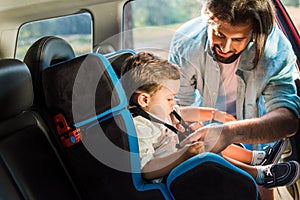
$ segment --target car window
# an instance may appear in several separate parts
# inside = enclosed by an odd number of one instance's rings
[[[64,39],[71,45],[74,50],[76,56],[84,54],[92,51],[92,26],[92,18],[90,13],[86,12],[82,13],[72,15],[54,18],[36,21],[24,24],[20,28],[18,34],[17,42],[17,46],[15,56],[18,59],[23,60],[24,57],[29,47],[36,41],[41,37],[50,35],[60,37]]]
[[[123,41],[123,48],[129,48],[137,51],[148,50],[162,57],[167,58],[171,40],[175,30],[185,22],[194,17],[200,16],[201,12],[201,1],[197,0],[171,0],[173,1],[163,0],[150,1],[144,0],[134,0],[136,1],[131,1],[124,6],[124,20],[123,28],[124,32]],[[281,0],[285,8],[299,33],[300,31],[300,9],[299,0]],[[299,69],[295,68],[295,78],[299,76]],[[299,60],[297,63],[299,68]]]
[[[137,0],[135,1],[131,1],[125,5],[124,12],[124,36],[126,43],[124,48],[131,48],[137,51],[148,50],[162,57],[167,57],[171,40],[175,30],[182,24],[190,19],[200,15],[201,11],[201,5],[200,1],[192,0],[157,0],[153,1],[143,0]]]
[[[299,0],[281,0],[282,3],[296,29],[294,32],[292,31],[293,34],[289,33],[290,34],[285,34],[287,35],[291,42],[294,48],[294,51],[298,59],[296,66],[294,70],[294,79],[298,79],[300,78],[299,67],[300,69],[299,55],[300,57],[299,52],[300,54],[298,43],[299,45],[299,39],[300,23],[299,18],[300,20],[300,9]],[[291,28],[289,27],[282,27],[285,29],[284,32],[287,33],[288,30],[290,33]]]
[[[283,5],[284,3],[285,8],[287,11],[294,24],[297,29],[298,33],[300,32],[300,9],[299,0],[282,0]]]
[[[163,0],[150,1],[144,0],[134,0],[136,1],[131,1],[125,5],[124,12],[124,38],[125,44],[123,44],[123,48],[131,48],[137,51],[148,50],[153,52],[163,57],[167,57],[170,42],[175,30],[183,23],[190,19],[200,15],[201,9],[201,2],[196,0],[171,0],[173,1]],[[299,0],[282,0],[284,5],[299,33],[300,27],[300,11]]]

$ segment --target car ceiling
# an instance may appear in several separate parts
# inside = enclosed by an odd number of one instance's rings
[[[55,14],[59,15],[64,14],[68,11],[71,13],[78,11],[78,8],[83,8],[98,4],[113,2],[117,2],[119,0],[24,0],[0,0],[0,17],[1,21],[15,21],[19,18],[19,21],[26,19],[26,21],[31,20],[29,19],[35,20],[32,18],[45,18]]]
[[[94,29],[97,34],[94,38],[94,42],[98,43],[113,34],[116,34],[119,30],[119,17],[120,6],[127,0],[0,0],[0,58],[12,57],[14,56],[15,46],[18,29],[23,23],[38,20],[54,17],[77,13],[84,9],[89,10],[94,18]],[[98,34],[101,29],[101,36]],[[103,18],[107,15],[108,19]],[[97,21],[96,19],[102,19]]]

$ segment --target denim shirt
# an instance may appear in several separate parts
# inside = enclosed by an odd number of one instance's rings
[[[295,67],[296,59],[290,43],[277,26],[275,26],[270,34],[266,43],[264,54],[257,66],[254,69],[252,61],[255,55],[255,45],[251,41],[242,53],[236,73],[238,77],[238,83],[236,103],[236,114],[237,120],[258,117],[279,107],[285,107],[290,109],[299,117],[300,100],[296,93],[296,89],[293,78],[293,71]],[[178,29],[174,35],[170,49],[169,60],[178,65],[181,69],[181,83],[179,92],[177,97],[180,105],[193,105],[209,107],[214,107],[221,110],[226,110],[226,106],[224,102],[218,102],[218,96],[221,85],[220,69],[218,63],[213,59],[209,45],[207,33],[207,22],[205,18],[198,17],[188,22]]]

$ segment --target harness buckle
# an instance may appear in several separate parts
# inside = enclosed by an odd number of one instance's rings
[[[76,144],[81,141],[81,135],[80,128],[73,128],[69,126],[63,114],[60,113],[54,116],[54,123],[55,121],[57,131],[60,136],[60,139],[64,146],[66,147],[70,147]]]

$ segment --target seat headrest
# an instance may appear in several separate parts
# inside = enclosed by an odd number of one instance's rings
[[[24,58],[24,62],[26,63],[30,70],[35,70],[30,68],[32,68],[36,66],[40,69],[36,70],[42,71],[52,65],[57,63],[71,59],[75,57],[75,54],[72,48],[69,43],[64,40],[64,39],[53,36],[48,36],[41,38],[34,43],[32,45],[28,50]]]
[[[47,68],[54,64],[74,58],[75,56],[73,49],[68,42],[67,43],[64,39],[53,36],[48,36],[41,38],[34,43],[32,45],[28,50],[24,58],[24,62],[28,67],[32,75],[34,91],[35,91],[35,102],[38,101],[38,102],[43,101],[43,97],[42,93],[41,80],[41,72]]]
[[[115,72],[120,79],[121,73],[121,68],[125,60],[129,57],[135,54],[136,54],[136,52],[132,50],[128,49],[124,49],[111,53],[107,54],[104,56],[108,59],[112,66]]]
[[[65,62],[60,63],[45,70],[42,74],[46,105],[54,114],[63,113],[69,123],[73,124],[77,123],[86,124],[82,121],[88,121],[93,118],[94,120],[98,119],[99,115],[103,116],[107,114],[111,113],[115,110],[123,108],[127,106],[127,100],[118,78],[114,72],[110,64],[104,56],[92,53],[87,55],[81,56]]]
[[[18,114],[23,111],[31,107],[33,103],[33,90],[31,76],[30,72],[26,65],[22,62],[16,59],[2,59],[0,62],[0,103],[1,109],[0,120],[3,120]]]

